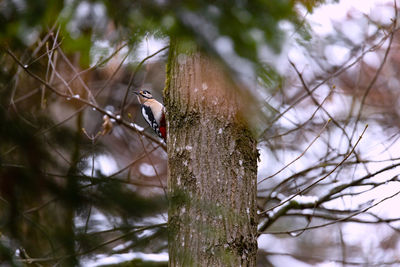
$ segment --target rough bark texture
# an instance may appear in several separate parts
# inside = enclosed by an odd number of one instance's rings
[[[165,96],[168,126],[168,161],[169,169],[168,182],[170,206],[169,211],[169,248],[170,266],[255,266],[257,249],[256,226],[256,187],[257,157],[256,142],[242,119],[240,101],[234,84],[227,78],[222,67],[205,55],[192,49],[185,50],[176,42],[171,47]]]

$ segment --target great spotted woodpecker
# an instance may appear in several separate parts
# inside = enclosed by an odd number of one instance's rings
[[[166,140],[166,130],[165,111],[165,107],[161,103],[154,99],[152,95],[148,90],[142,90],[138,92],[134,92],[137,96],[138,100],[141,105],[141,109],[143,117],[146,121],[159,136],[165,140]]]

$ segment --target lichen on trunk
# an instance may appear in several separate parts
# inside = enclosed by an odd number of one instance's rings
[[[170,266],[254,266],[257,251],[256,190],[257,154],[256,143],[241,113],[243,103],[239,97],[237,85],[231,81],[221,65],[215,60],[191,47],[175,41],[171,44],[169,61],[167,69],[167,82],[165,92],[165,104],[167,109],[168,133],[168,188],[170,205],[169,210],[169,248]]]

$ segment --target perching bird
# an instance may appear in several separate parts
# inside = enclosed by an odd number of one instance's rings
[[[166,140],[166,130],[165,111],[165,107],[161,103],[154,99],[152,95],[148,90],[142,90],[138,92],[133,92],[136,94],[141,105],[141,109],[143,117],[146,121],[159,136],[165,140]]]

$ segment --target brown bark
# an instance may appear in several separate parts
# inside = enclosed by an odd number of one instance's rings
[[[255,141],[241,116],[241,100],[236,86],[228,77],[220,65],[202,53],[189,48],[186,52],[181,44],[175,43],[171,47],[165,96],[168,126],[168,185],[170,205],[169,210],[169,248],[170,266],[255,266],[257,248],[256,191],[257,153]]]

